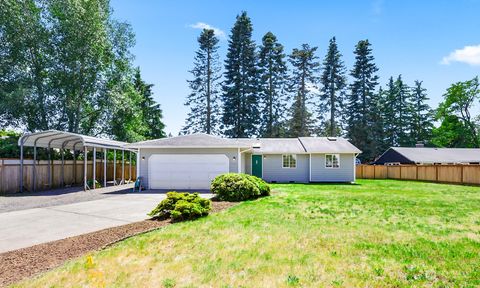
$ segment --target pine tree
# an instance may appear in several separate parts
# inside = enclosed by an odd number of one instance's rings
[[[163,113],[159,103],[156,102],[153,98],[153,94],[152,90],[153,84],[146,84],[141,77],[140,71],[137,67],[134,78],[134,85],[135,89],[142,97],[140,108],[142,112],[142,120],[144,124],[147,128],[143,136],[146,140],[162,138],[166,137],[166,133],[164,131],[165,125],[162,120],[163,118]]]
[[[381,87],[380,87],[378,92],[373,94],[371,101],[372,109],[369,109],[369,122],[371,143],[371,147],[373,147],[375,152],[373,156],[374,157],[380,156],[382,152],[389,148],[389,147],[386,141],[386,136],[385,123],[387,120],[381,112],[385,110],[385,103],[384,99],[385,93]]]
[[[323,62],[323,72],[320,80],[322,84],[320,97],[321,103],[318,107],[319,120],[323,120],[323,114],[328,110],[330,117],[325,126],[328,128],[326,132],[327,135],[332,137],[337,136],[337,133],[340,129],[340,123],[337,122],[341,117],[346,84],[346,79],[345,74],[346,68],[341,58],[342,56],[338,49],[335,37],[330,40],[328,51]]]
[[[307,44],[303,44],[301,49],[295,48],[289,58],[289,60],[293,68],[289,85],[289,89],[293,96],[293,102],[290,113],[291,113],[291,117],[289,121],[288,133],[290,137],[310,136],[312,132],[312,125],[313,123],[312,114],[309,110],[309,106],[311,105],[312,93],[312,89],[314,91],[319,80],[318,73],[319,75],[320,63],[317,61],[318,57],[314,54],[318,47],[311,47]]]
[[[260,118],[258,106],[258,86],[257,79],[258,75],[256,65],[255,44],[252,39],[252,26],[251,21],[246,12],[242,12],[237,18],[234,26],[231,31],[227,56],[225,62],[225,78],[222,97],[223,105],[223,114],[222,121],[225,135],[233,138],[242,137],[248,137],[257,134],[257,126]]]
[[[401,146],[411,146],[415,144],[410,137],[410,128],[412,121],[412,108],[410,88],[407,84],[405,84],[400,74],[394,83],[395,87],[395,103],[394,108],[396,113],[396,117],[394,118],[396,129],[398,136],[398,143],[395,143]]]
[[[389,147],[397,146],[398,141],[398,137],[396,127],[396,111],[395,107],[396,101],[396,90],[394,78],[390,77],[385,90],[382,90],[382,108],[381,112],[384,123],[384,127],[385,145]]]
[[[368,40],[360,40],[356,46],[355,52],[355,64],[350,74],[354,80],[349,87],[349,92],[347,96],[347,109],[346,113],[348,113],[347,120],[348,126],[347,131],[347,135],[351,140],[353,144],[360,148],[364,152],[359,156],[363,159],[373,159],[379,152],[374,146],[371,138],[372,134],[369,125],[371,121],[370,117],[375,113],[379,113],[381,111],[374,111],[375,107],[372,103],[372,98],[375,92],[379,77],[376,74],[378,69],[374,62],[374,58],[372,52],[371,45]]]
[[[287,69],[285,61],[284,47],[277,40],[276,36],[272,32],[267,32],[262,39],[262,45],[260,48],[258,65],[259,71],[259,95],[261,103],[261,111],[260,135],[263,137],[278,137],[282,136],[284,128],[285,101],[284,92],[284,84],[287,78]]]
[[[426,89],[422,87],[422,81],[415,80],[414,85],[412,92],[412,105],[413,107],[412,112],[413,112],[410,131],[412,141],[418,142],[419,141],[426,142],[430,141],[432,136],[433,124],[433,112],[431,108],[427,102],[429,99],[426,92]]]
[[[214,34],[214,30],[208,29],[204,29],[198,38],[199,48],[196,53],[194,60],[194,67],[190,72],[193,76],[193,80],[188,80],[191,91],[186,100],[185,105],[190,107],[190,111],[188,114],[185,125],[182,129],[182,134],[199,133],[215,134],[218,133],[220,114],[218,100],[219,89],[220,69],[218,51],[218,39]]]

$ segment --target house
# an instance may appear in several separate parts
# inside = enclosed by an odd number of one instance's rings
[[[194,134],[182,136],[145,141],[126,145],[130,148],[138,149],[137,160],[137,175],[143,178],[144,186],[153,189],[209,189],[211,181],[219,174],[230,172],[246,173],[260,177],[269,182],[287,183],[330,182],[355,182],[355,167],[356,155],[361,151],[343,138],[305,137],[294,138],[230,139],[204,134]]]
[[[461,164],[480,164],[480,149],[468,148],[438,148],[416,147],[391,147],[382,154],[373,164],[378,165],[394,165],[407,164],[430,165]]]

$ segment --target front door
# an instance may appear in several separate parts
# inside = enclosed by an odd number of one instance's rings
[[[262,178],[262,155],[252,155],[252,175],[257,177]]]

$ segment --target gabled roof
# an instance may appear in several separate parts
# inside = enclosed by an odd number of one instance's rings
[[[361,153],[361,151],[347,140],[345,138],[335,137],[299,137],[300,142],[301,141],[307,152],[312,153]]]
[[[237,140],[248,145],[253,148],[254,152],[266,154],[285,153],[306,153],[306,151],[302,144],[298,138],[264,138],[254,139],[242,138]]]
[[[439,148],[417,147],[391,147],[391,149],[402,155],[408,159],[415,163],[423,163],[427,164],[442,163],[473,163],[480,162],[480,149],[476,148]]]
[[[287,138],[243,138],[231,139],[205,134],[194,134],[153,140],[139,142],[127,145],[127,147],[136,148],[249,148],[254,152],[266,154],[289,153],[361,153],[361,151],[350,143],[345,139],[341,138],[313,137]]]
[[[184,135],[180,136],[150,140],[135,143],[127,145],[128,147],[135,148],[248,148],[251,147],[238,141],[234,139],[229,139],[207,134],[200,133],[198,134]]]

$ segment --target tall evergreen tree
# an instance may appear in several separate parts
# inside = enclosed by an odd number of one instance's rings
[[[252,26],[251,21],[246,12],[242,12],[236,19],[234,26],[231,31],[228,50],[225,62],[225,78],[222,97],[223,103],[223,111],[222,122],[225,135],[231,137],[248,137],[257,134],[257,127],[260,118],[258,106],[258,85],[257,81],[258,73],[256,67],[256,61],[255,44],[252,39]]]
[[[401,75],[399,75],[394,83],[395,87],[395,102],[394,109],[395,107],[396,116],[394,120],[396,124],[396,129],[398,136],[398,146],[411,146],[415,144],[415,140],[410,137],[410,131],[412,120],[412,107],[410,87],[404,82]]]
[[[190,107],[190,111],[186,120],[186,123],[182,130],[182,134],[196,133],[200,132],[210,134],[214,134],[218,133],[220,114],[218,100],[219,89],[220,69],[218,51],[218,38],[214,35],[214,30],[208,29],[204,29],[198,38],[199,48],[196,53],[194,60],[194,68],[190,71],[194,79],[188,81],[191,92],[188,96],[185,105]]]
[[[159,104],[154,101],[152,90],[153,85],[145,83],[141,76],[139,68],[134,71],[133,76],[126,85],[121,94],[112,99],[113,107],[112,113],[109,124],[110,132],[114,139],[121,141],[133,142],[145,140],[161,138],[165,137],[164,126],[162,119],[162,111]]]
[[[142,119],[143,123],[146,127],[146,130],[143,136],[145,140],[163,138],[166,136],[164,129],[165,125],[163,122],[163,113],[159,103],[156,102],[153,98],[153,84],[147,84],[141,77],[140,70],[138,67],[135,72],[134,81],[134,85],[135,89],[141,96],[141,100],[140,109],[142,113]]]
[[[346,78],[345,74],[346,68],[341,58],[342,56],[338,49],[335,37],[330,40],[328,51],[323,62],[323,72],[320,80],[322,85],[320,97],[321,103],[318,107],[318,112],[320,120],[323,119],[323,115],[326,109],[329,114],[329,119],[326,126],[327,128],[326,134],[333,137],[337,135],[337,131],[340,130],[340,123],[337,122],[341,119],[346,83]]]
[[[315,88],[319,80],[318,73],[319,75],[320,64],[318,58],[315,54],[317,47],[311,47],[307,44],[302,44],[302,48],[300,49],[295,48],[289,56],[289,60],[292,66],[292,74],[289,82],[289,89],[293,97],[293,102],[290,113],[291,117],[288,124],[288,133],[290,137],[310,136],[312,132],[312,125],[313,123],[312,114],[309,110],[313,96],[312,92]]]
[[[412,118],[410,131],[412,140],[417,142],[419,141],[428,142],[431,140],[434,120],[433,117],[433,112],[431,108],[427,102],[429,99],[427,95],[426,90],[422,85],[422,81],[415,80],[414,85],[412,92]]]
[[[260,48],[258,65],[259,71],[259,95],[261,103],[261,121],[259,134],[263,137],[279,137],[283,135],[284,131],[285,98],[284,96],[285,82],[287,78],[287,69],[285,61],[284,47],[277,40],[276,36],[273,33],[269,32],[264,35]]]
[[[394,77],[390,77],[385,90],[383,90],[382,98],[383,106],[381,111],[382,113],[382,117],[384,120],[384,133],[385,139],[384,139],[386,147],[384,147],[385,149],[389,147],[398,146],[398,138],[396,118],[396,95],[397,97],[395,82],[393,78]]]
[[[380,111],[371,111],[375,107],[372,103],[372,98],[376,92],[379,78],[377,74],[378,69],[374,62],[374,57],[372,53],[371,45],[368,40],[362,40],[357,43],[354,53],[355,55],[355,64],[350,74],[354,80],[349,87],[347,109],[346,113],[348,114],[347,119],[348,126],[347,131],[347,135],[351,140],[353,144],[360,148],[363,152],[360,156],[361,158],[371,160],[379,153],[378,148],[374,146],[371,137],[371,131],[369,126],[372,122],[371,115]]]

